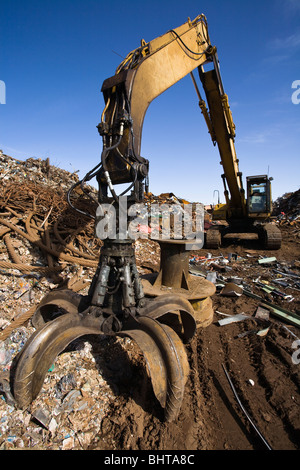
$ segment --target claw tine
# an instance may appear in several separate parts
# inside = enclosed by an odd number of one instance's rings
[[[58,355],[61,352],[75,339],[86,334],[101,334],[97,319],[83,318],[78,315],[70,314],[66,314],[52,321],[47,323],[33,334],[26,343],[17,360],[14,378],[14,396],[17,403],[20,408],[26,408],[34,400],[41,390],[47,371]]]
[[[40,328],[44,324],[49,321],[53,319],[53,311],[58,309],[62,310],[62,313],[72,313],[77,314],[79,309],[80,303],[82,301],[82,297],[80,294],[76,293],[69,289],[58,289],[50,292],[44,297],[38,306],[32,318],[32,323],[35,328]]]
[[[144,354],[152,384],[154,393],[161,405],[165,410],[165,419],[170,422],[178,415],[183,399],[184,389],[188,374],[189,368],[186,352],[183,344],[173,329],[149,317],[140,317],[138,321],[135,329],[124,331],[118,334],[122,336],[129,336],[136,342]]]
[[[196,322],[193,308],[189,301],[180,295],[168,294],[160,296],[151,302],[143,309],[142,314],[144,316],[150,317],[154,319],[159,319],[162,323],[166,323],[166,316],[175,318],[173,312],[179,311],[183,331],[181,335],[184,342],[187,343],[191,340],[195,333],[196,329]]]

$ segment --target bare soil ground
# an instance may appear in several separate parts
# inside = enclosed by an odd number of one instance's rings
[[[299,360],[292,360],[292,355],[299,359],[294,341],[300,337],[300,329],[271,316],[268,333],[264,336],[248,333],[258,325],[253,317],[258,306],[257,300],[243,295],[237,298],[225,297],[216,292],[213,298],[214,310],[232,314],[244,312],[253,318],[241,322],[220,326],[218,320],[222,317],[215,312],[213,324],[199,330],[187,348],[191,372],[186,386],[183,404],[178,419],[171,423],[164,423],[162,411],[156,401],[145,373],[141,355],[132,353],[134,372],[130,380],[130,387],[125,383],[119,385],[119,394],[111,404],[109,412],[102,421],[101,432],[90,446],[91,449],[118,450],[260,450],[269,447],[275,450],[300,450],[300,371]],[[223,254],[235,252],[241,257],[252,252],[254,259],[246,264],[236,264],[234,273],[249,280],[267,271],[260,266],[258,272],[256,255],[276,256],[277,260],[290,266],[299,258],[299,240],[295,231],[288,227],[283,229],[283,247],[275,252],[265,252],[259,249],[255,241],[234,245],[230,244],[222,250]],[[260,438],[248,421],[237,402],[227,379],[222,364],[226,368],[241,402],[265,441]],[[294,301],[271,301],[299,313],[299,292],[293,291]],[[208,251],[203,249],[196,254],[205,256]],[[213,257],[220,253],[212,250]]]

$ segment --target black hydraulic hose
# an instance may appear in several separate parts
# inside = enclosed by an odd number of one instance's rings
[[[132,164],[132,163],[127,160],[126,159],[121,153],[118,148],[117,150],[119,155],[124,162],[129,165],[134,172],[134,179],[133,181],[128,188],[123,191],[119,196],[120,197],[127,193],[134,185],[136,183],[137,179],[137,171]]]
[[[208,52],[211,46],[209,44],[208,48],[201,52],[192,51],[184,42],[175,30],[172,29],[167,32],[173,33],[186,49],[192,54],[196,55],[201,56]]]
[[[116,193],[113,187],[107,167],[106,162],[109,152],[119,146],[120,143],[122,138],[122,135],[120,135],[118,140],[115,144],[110,147],[104,148],[101,155],[101,162],[104,170],[104,174],[108,185],[112,195],[116,202],[118,203],[118,198]]]
[[[75,207],[74,206],[71,201],[71,195],[73,191],[76,187],[80,185],[84,193],[92,200],[97,203],[97,202],[83,187],[83,183],[90,180],[98,173],[99,169],[100,166],[101,168],[101,162],[100,162],[91,170],[85,175],[83,179],[77,182],[71,186],[67,193],[67,201],[71,208],[80,213],[93,219],[95,219],[96,218],[92,215]]]
[[[71,196],[71,194],[75,188],[81,184],[81,181],[80,181],[76,183],[68,190],[67,195],[67,201],[70,207],[77,212],[90,218],[94,219],[96,218],[92,215],[75,207],[72,203],[70,198]]]
[[[86,181],[90,181],[94,177],[98,175],[101,170],[101,166],[104,171],[104,175],[112,195],[117,205],[119,201],[117,195],[113,187],[110,177],[106,162],[110,151],[118,147],[123,137],[123,133],[120,133],[119,137],[117,141],[114,145],[107,147],[103,144],[103,149],[101,155],[101,162],[86,174],[82,180],[74,184],[68,191],[67,196],[68,203],[72,208],[78,212],[91,218],[95,219],[95,217],[88,213],[79,209],[74,207],[72,203],[70,198],[71,194],[76,187],[80,185],[83,192],[94,202],[98,203],[98,201],[85,190],[83,185]],[[133,187],[136,182],[137,178],[137,171],[130,162],[126,160],[119,150],[117,149],[119,154],[124,161],[129,164],[131,168],[135,173],[133,182],[129,186],[129,187],[122,192],[119,197],[125,194]],[[125,97],[122,95],[123,100],[122,109],[124,111],[125,104],[129,105],[129,104]],[[117,108],[117,101],[119,101],[118,96],[117,98],[111,119],[112,121]],[[104,110],[102,117],[102,120],[104,115]]]
[[[246,410],[242,404],[239,398],[234,386],[228,373],[223,363],[222,366],[227,379],[229,383],[235,397],[239,405],[249,422],[268,450],[272,450],[271,446],[269,444],[264,437],[260,432],[254,423]]]

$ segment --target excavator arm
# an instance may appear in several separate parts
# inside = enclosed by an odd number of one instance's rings
[[[242,174],[239,170],[239,162],[237,157],[234,143],[235,137],[235,127],[228,101],[228,97],[224,91],[219,68],[217,53],[213,55],[214,69],[205,72],[203,66],[199,67],[199,74],[207,100],[209,112],[205,111],[205,101],[201,99],[199,103],[202,113],[209,115],[206,120],[214,144],[217,144],[224,172],[222,175],[224,186],[224,191],[227,207],[227,218],[242,218],[246,216],[246,204],[245,193],[242,181]]]
[[[98,175],[100,191],[100,201],[107,196],[106,188],[110,187],[112,194],[116,198],[114,184],[132,182],[135,186],[135,200],[141,200],[143,192],[142,182],[148,175],[148,161],[140,156],[143,121],[149,104],[157,97],[196,68],[207,62],[211,62],[216,49],[211,46],[208,34],[207,23],[205,15],[200,15],[192,21],[188,20],[185,24],[147,43],[142,41],[141,47],[131,52],[119,66],[114,76],[105,80],[102,86],[102,90],[105,102],[105,106],[100,124],[98,126],[99,132],[103,139],[102,168]]]
[[[140,155],[142,131],[144,118],[149,105],[153,100],[185,76],[191,73],[199,98],[199,104],[213,141],[218,147],[224,171],[223,178],[227,208],[227,217],[244,217],[246,213],[246,201],[234,145],[235,129],[228,102],[228,98],[223,89],[216,49],[211,45],[205,15],[200,15],[192,21],[188,20],[185,24],[147,43],[142,40],[140,47],[129,54],[118,67],[114,76],[105,80],[102,86],[105,106],[98,129],[103,140],[102,167],[98,175],[100,202],[107,197],[107,188],[110,187],[113,197],[118,199],[113,185],[130,182],[135,188],[135,201],[142,200],[144,191],[143,181],[148,178],[149,162]],[[198,69],[207,100],[209,112],[201,96],[193,75],[194,69]],[[213,70],[205,72],[203,66],[208,63],[213,64]]]
[[[142,201],[147,184],[149,167],[149,162],[140,155],[142,131],[145,114],[150,103],[157,97],[188,74],[191,74],[199,99],[199,104],[213,142],[218,148],[222,166],[224,171],[222,175],[226,204],[221,204],[215,212],[220,212],[217,217],[227,221],[229,225],[228,232],[259,232],[266,247],[279,247],[281,242],[280,234],[271,237],[267,234],[263,225],[258,229],[255,222],[266,220],[271,212],[271,194],[270,179],[266,176],[256,176],[253,185],[260,185],[261,208],[255,209],[258,205],[252,205],[252,192],[249,176],[247,180],[247,190],[249,194],[246,200],[238,159],[235,148],[235,127],[228,101],[228,97],[223,88],[216,47],[211,46],[205,15],[199,15],[193,21],[189,20],[181,26],[147,43],[143,40],[140,47],[130,53],[118,67],[114,76],[104,81],[102,88],[105,102],[105,106],[98,129],[103,141],[103,148],[101,160],[101,168],[97,175],[99,186],[99,203],[108,200],[108,187],[114,200],[118,203],[118,197],[115,190],[115,184],[130,183],[128,190],[134,187],[130,197],[133,202]],[[206,97],[208,108],[199,91],[193,73],[197,68]],[[212,237],[211,247],[219,246],[221,238],[221,230],[210,233],[208,238]],[[209,63],[209,70],[204,70]]]

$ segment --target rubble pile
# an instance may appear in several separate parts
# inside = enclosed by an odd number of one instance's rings
[[[9,377],[13,359],[34,331],[30,320],[39,302],[49,290],[65,285],[77,291],[83,292],[88,286],[98,259],[101,243],[94,237],[93,224],[90,218],[79,215],[69,207],[66,198],[66,193],[70,186],[78,181],[77,174],[68,172],[50,165],[48,160],[30,158],[22,162],[0,152],[0,285],[1,311],[0,324],[0,448],[39,448],[40,444],[47,449],[47,440],[51,435],[52,441],[58,440],[57,448],[67,449],[74,446],[74,431],[82,420],[87,406],[91,410],[89,427],[99,427],[111,389],[108,385],[100,384],[103,391],[102,400],[94,400],[92,391],[85,400],[87,390],[97,390],[100,381],[104,382],[94,366],[95,357],[90,354],[89,345],[81,344],[78,352],[73,352],[74,360],[60,357],[44,385],[50,387],[53,394],[49,393],[41,408],[38,401],[30,411],[16,410],[9,386]],[[78,192],[75,195],[77,205],[87,212],[91,211],[91,201]],[[81,426],[81,433],[77,437],[77,444],[80,449],[89,443],[89,430]],[[86,372],[86,366],[93,363],[90,374]],[[72,387],[76,377],[77,383],[76,394]],[[66,421],[66,411],[70,414],[68,427]],[[82,396],[75,406],[74,402],[78,395]],[[76,415],[71,426],[72,412]],[[55,448],[55,444],[51,442],[51,448]]]
[[[189,201],[186,200],[182,198],[178,197],[173,193],[162,193],[158,196],[154,195],[150,192],[146,194],[145,199],[146,203],[151,203],[151,204],[155,203],[160,204],[166,204],[164,203],[171,204],[189,204]]]
[[[98,337],[92,342],[79,341],[72,343],[72,351],[60,356],[50,370],[41,394],[27,411],[17,409],[11,392],[9,379],[15,357],[35,330],[30,321],[40,301],[51,290],[61,287],[67,287],[82,294],[86,294],[98,262],[102,242],[94,236],[94,220],[71,209],[67,201],[66,194],[70,187],[78,181],[78,176],[51,165],[48,160],[30,158],[22,162],[0,152],[0,296],[2,303],[0,319],[0,449],[18,448],[85,449],[96,439],[103,419],[126,373],[127,380],[132,375],[128,367],[128,357],[133,346],[128,339],[110,339],[104,336]],[[141,239],[135,242],[137,264],[141,273],[159,269],[159,246],[155,241]],[[76,187],[71,202],[84,213],[95,214],[96,204]],[[126,345],[126,360],[121,361],[119,356]],[[90,413],[87,421],[85,412],[88,408]]]
[[[273,205],[273,215],[276,216],[279,225],[287,225],[285,224],[294,225],[299,225],[300,221],[300,189],[290,193],[286,193],[275,201]]]
[[[80,181],[76,172],[72,173],[49,164],[49,159],[44,160],[29,158],[24,161],[17,160],[5,154],[0,150],[0,177],[1,185],[0,198],[1,210],[4,210],[6,206],[16,210],[20,209],[23,212],[27,212],[34,211],[36,215],[44,218],[48,215],[47,219],[50,223],[67,212],[68,217],[73,217],[77,214],[70,210],[66,197],[67,192],[73,184]],[[78,208],[93,214],[95,211],[95,203],[90,199],[85,197],[81,190],[77,190],[75,195]],[[92,187],[88,187],[89,191],[94,191]]]
[[[10,329],[0,332],[0,339],[5,340],[8,334],[14,327],[21,326],[32,314],[36,304],[47,290],[66,284],[74,284],[74,290],[82,289],[89,283],[84,277],[89,277],[88,268],[96,268],[101,244],[94,236],[93,222],[89,217],[80,215],[69,207],[66,197],[66,192],[74,182],[78,182],[78,176],[50,165],[48,161],[36,160],[31,158],[21,162],[1,153],[0,158],[0,266],[2,311],[0,326],[2,330],[12,322]],[[83,195],[78,192],[75,196],[77,205],[86,211],[90,210],[91,202]],[[75,286],[80,274],[81,278],[79,285]]]
[[[159,232],[168,227],[170,231],[170,239],[181,237],[188,238],[191,233],[196,233],[199,229],[197,219],[201,213],[201,220],[203,216],[203,227],[205,232],[212,224],[212,206],[205,206],[198,202],[190,202],[183,198],[177,196],[173,193],[161,193],[160,195],[156,196],[151,193],[145,193],[145,203],[148,210],[147,219],[149,223],[145,223],[143,228],[145,232],[151,235],[153,226],[159,225]],[[178,231],[178,221],[184,226]],[[219,225],[221,221],[216,221],[213,223]],[[188,221],[188,220],[190,220],[190,226]]]

